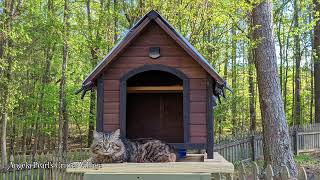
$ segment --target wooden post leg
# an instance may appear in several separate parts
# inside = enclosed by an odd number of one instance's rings
[[[214,157],[214,123],[213,106],[214,102],[213,101],[215,100],[213,95],[212,91],[207,91],[207,158],[209,159],[213,159]],[[214,80],[210,77],[211,78],[208,78],[207,88],[210,89],[212,88],[212,80]]]
[[[252,161],[256,161],[256,146],[255,139],[255,135],[254,133],[251,137],[251,141],[252,151]]]
[[[213,159],[214,158],[213,145],[209,145],[208,143],[207,154],[207,159]]]
[[[294,132],[294,154],[297,155],[298,155],[299,152],[297,151],[299,150],[298,147],[298,142],[299,144],[298,137],[298,132],[296,129]]]

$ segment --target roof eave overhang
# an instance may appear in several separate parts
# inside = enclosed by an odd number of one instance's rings
[[[142,19],[132,28],[131,28],[124,38],[117,43],[114,47],[103,59],[87,77],[83,82],[82,85],[85,86],[91,83],[96,84],[95,82],[96,80],[101,74],[104,68],[114,59],[125,49],[136,36],[138,34],[149,24],[150,20],[148,17]]]

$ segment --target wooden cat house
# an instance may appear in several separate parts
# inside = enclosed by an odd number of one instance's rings
[[[225,81],[192,45],[175,30],[164,18],[154,11],[150,11],[133,26],[125,36],[96,67],[83,82],[83,87],[84,92],[94,87],[97,87],[97,118],[96,127],[97,131],[111,132],[117,129],[121,129],[121,135],[128,138],[157,138],[172,144],[178,148],[191,149],[207,149],[208,158],[213,158],[213,107],[215,103],[215,98],[221,94],[226,85]]]

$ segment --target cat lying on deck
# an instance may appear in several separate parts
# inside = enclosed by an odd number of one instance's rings
[[[159,140],[153,139],[143,139],[131,140],[124,138],[120,138],[120,131],[119,129],[114,132],[108,134],[100,132],[94,132],[94,139],[91,148],[91,162],[95,164],[110,163],[133,162],[140,163],[163,162],[176,162],[176,157],[175,150],[169,145]]]

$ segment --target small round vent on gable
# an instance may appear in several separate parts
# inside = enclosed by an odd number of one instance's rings
[[[155,59],[159,57],[160,57],[160,47],[150,47],[149,50],[149,57],[150,57],[154,59]]]

